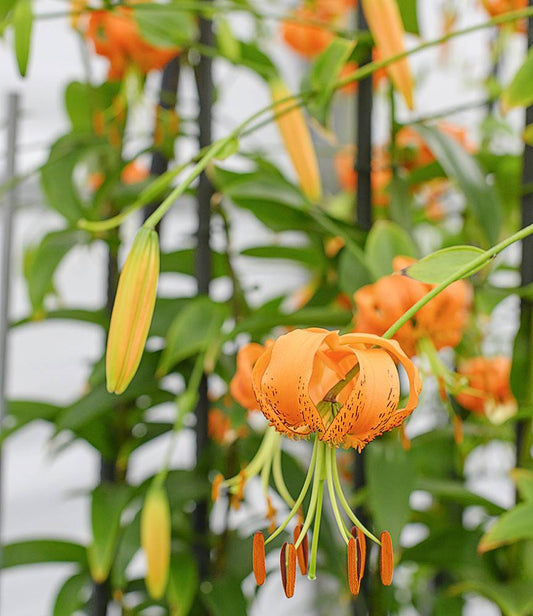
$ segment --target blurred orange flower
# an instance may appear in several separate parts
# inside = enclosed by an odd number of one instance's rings
[[[472,290],[467,282],[461,280],[452,284],[417,312],[415,317],[402,326],[394,336],[409,357],[417,354],[417,341],[424,337],[430,338],[437,350],[447,346],[456,346],[460,340],[467,321],[472,298]],[[402,269],[412,264],[415,260],[405,257],[396,257],[393,262],[394,274],[380,278],[377,282],[363,287],[353,295],[357,309],[354,332],[368,332],[381,335],[400,317],[421,298],[435,286],[423,283],[397,273]]]
[[[96,53],[108,58],[110,65],[108,77],[111,80],[120,80],[130,65],[135,65],[140,72],[144,74],[152,70],[159,70],[178,54],[180,48],[174,47],[157,47],[142,38],[138,27],[134,19],[130,8],[120,7],[113,11],[98,10],[91,13],[85,35],[88,40],[92,41]]]
[[[421,385],[417,370],[396,342],[383,339],[371,334],[348,334],[340,336],[337,332],[316,328],[293,331],[278,338],[258,359],[253,370],[253,386],[263,414],[278,431],[291,437],[306,437],[317,431],[321,439],[337,446],[362,448],[377,436],[398,426],[409,416],[416,406]],[[409,378],[410,389],[409,398],[404,408],[398,409],[400,388],[398,372],[395,366],[398,362],[402,364]],[[351,377],[339,392],[331,392],[332,388],[349,376]]]
[[[230,382],[229,389],[230,393],[234,400],[247,410],[258,410],[259,406],[252,385],[252,376],[253,368],[257,360],[266,348],[262,345],[257,343],[249,343],[238,350],[236,361],[237,365],[237,371]]]
[[[230,417],[224,413],[220,408],[213,408],[209,410],[208,419],[208,435],[212,440],[221,445],[228,445],[232,443],[238,438],[244,438],[249,430],[245,424],[236,429],[233,428]]]
[[[387,79],[387,74],[386,69],[382,68],[375,71],[372,75],[372,83],[374,89],[378,89],[381,83]],[[359,68],[358,64],[354,62],[349,62],[345,64],[340,73],[339,78],[343,78],[349,76]],[[358,80],[341,87],[340,92],[346,94],[352,94],[358,91]],[[379,52],[374,48],[372,56],[374,63],[380,60]]]
[[[517,404],[510,387],[510,381],[511,361],[509,357],[499,356],[489,358],[481,356],[465,360],[459,364],[458,373],[467,378],[468,384],[466,388],[456,395],[457,402],[466,409],[478,414],[487,416],[497,423],[503,421],[516,412]]]
[[[523,9],[528,6],[528,0],[482,0],[482,4],[485,9],[490,15],[492,18],[506,13],[512,11]],[[526,33],[527,27],[527,23],[525,19],[515,21],[512,25],[515,31],[522,33]]]
[[[120,178],[122,183],[126,185],[131,185],[147,180],[150,174],[148,169],[135,161],[131,161],[122,170]],[[100,188],[106,178],[103,172],[94,172],[89,175],[87,182],[89,189],[94,192]]]
[[[374,154],[372,161],[372,170],[371,179],[373,203],[376,207],[387,207],[390,201],[390,195],[386,190],[392,178],[392,171],[385,148],[376,148]],[[355,160],[355,149],[352,147],[347,147],[338,151],[335,157],[334,165],[341,187],[348,192],[355,192],[357,188],[358,175],[354,168]]]

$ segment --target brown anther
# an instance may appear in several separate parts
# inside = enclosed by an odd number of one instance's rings
[[[380,556],[380,570],[382,583],[387,586],[391,585],[393,577],[393,550],[392,541],[390,535],[387,531],[383,531],[380,536],[381,545]]]
[[[306,533],[301,543],[296,550],[297,557],[298,563],[299,568],[302,575],[306,575],[308,570],[308,538]],[[303,525],[299,524],[294,528],[294,543],[296,543],[300,536],[301,530],[302,532]]]
[[[241,503],[241,499],[239,499],[237,494],[233,494],[231,497],[230,505],[233,510],[238,511],[240,508]]]
[[[240,470],[242,471],[239,474],[239,479],[238,490],[236,496],[240,502],[241,501],[242,501],[244,497],[244,491],[246,480],[246,475],[244,470]]]
[[[453,421],[453,428],[454,440],[457,445],[462,444],[464,437],[463,428],[463,424],[462,419],[458,416],[454,414]]]
[[[350,537],[348,544],[348,580],[351,593],[356,597],[359,593],[360,587],[359,562],[357,544],[357,539]]]
[[[213,482],[211,492],[211,496],[212,502],[216,502],[218,499],[220,491],[220,487],[224,480],[224,478],[221,474],[217,474]]]
[[[255,579],[258,586],[260,586],[264,583],[266,578],[265,555],[265,543],[263,533],[258,531],[254,534],[253,543],[253,570]]]
[[[296,575],[296,551],[294,545],[286,542],[282,545],[280,556],[280,565],[282,582],[283,588],[287,598],[291,598],[294,594]]]
[[[351,535],[356,539],[357,554],[358,576],[360,581],[363,577],[365,568],[366,560],[366,538],[363,532],[357,527],[353,526],[351,530]]]

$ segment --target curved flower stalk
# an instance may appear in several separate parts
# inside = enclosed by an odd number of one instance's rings
[[[352,594],[357,594],[364,569],[363,562],[366,551],[365,536],[381,546],[381,569],[383,583],[390,584],[392,580],[393,558],[390,537],[385,531],[379,539],[361,523],[352,510],[342,490],[336,458],[336,446],[355,447],[360,451],[371,440],[399,425],[410,415],[416,406],[421,384],[416,368],[397,343],[371,334],[352,334],[340,335],[335,331],[314,328],[293,331],[280,337],[262,353],[255,363],[252,376],[254,391],[261,410],[271,425],[254,460],[241,474],[244,480],[270,466],[274,456],[278,455],[280,433],[293,438],[308,438],[314,436],[314,446],[308,471],[300,493],[285,520],[265,541],[261,532],[254,537],[253,564],[257,584],[263,583],[265,578],[264,548],[284,530],[295,516],[300,516],[293,542],[284,544],[280,557],[282,584],[287,598],[294,593],[296,564],[311,579],[315,578],[324,492],[326,486],[337,527],[347,547],[349,583]],[[404,407],[399,409],[400,385],[397,363],[402,365],[409,379],[409,395]],[[238,477],[225,482],[236,495],[241,490]],[[310,490],[310,499],[306,514],[302,514],[302,505]],[[307,545],[307,535],[313,525],[310,556]],[[346,516],[353,527],[350,531],[345,520]]]

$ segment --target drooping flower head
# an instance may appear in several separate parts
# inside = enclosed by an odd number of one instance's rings
[[[278,431],[291,437],[306,437],[317,432],[320,439],[336,446],[356,447],[360,450],[374,438],[400,425],[416,406],[421,384],[415,367],[396,342],[383,339],[371,334],[348,334],[340,336],[337,332],[314,328],[305,330],[295,330],[278,338],[258,359],[253,370],[253,387],[263,414]],[[404,408],[399,408],[400,386],[397,362],[405,368],[410,384],[409,398]],[[344,386],[336,393],[332,389],[346,379]]]
[[[511,391],[510,382],[511,359],[507,357],[499,356],[489,358],[480,356],[468,359],[463,361],[459,364],[458,373],[467,378],[467,385],[456,396],[457,402],[466,409],[480,415],[484,415],[496,423],[504,421],[515,413],[517,409],[517,403]]]
[[[412,264],[415,260],[405,257],[396,257],[393,262],[394,274],[380,278],[377,282],[363,287],[354,294],[356,307],[355,332],[370,332],[377,335],[383,335],[402,315],[435,286],[418,281],[401,274],[401,270]],[[430,301],[410,320],[398,330],[394,337],[408,356],[416,355],[418,341],[425,337],[430,338],[437,350],[449,346],[454,347],[459,343],[468,318],[472,297],[471,287],[463,280],[455,282]]]

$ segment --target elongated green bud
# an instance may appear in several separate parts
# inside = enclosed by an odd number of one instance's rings
[[[152,486],[147,494],[141,517],[141,544],[147,560],[146,587],[152,599],[159,600],[165,592],[169,574],[171,538],[171,524],[169,504],[165,490],[160,486]]]
[[[125,391],[135,374],[140,362],[148,334],[155,304],[159,270],[159,247],[157,234],[154,230],[143,227],[138,231],[121,273],[112,314],[107,345],[106,366],[107,388],[109,392],[119,394]]]

